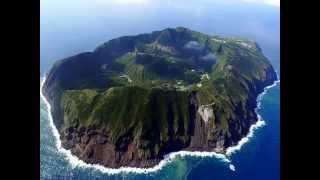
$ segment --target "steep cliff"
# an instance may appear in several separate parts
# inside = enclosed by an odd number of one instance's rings
[[[250,126],[258,120],[255,111],[257,95],[262,92],[264,87],[271,84],[277,78],[274,69],[265,57],[257,43],[242,39],[210,36],[184,28],[178,27],[135,36],[126,36],[111,40],[98,47],[95,51],[84,53],[58,61],[52,68],[47,77],[44,87],[44,93],[52,106],[52,113],[55,124],[61,135],[62,145],[85,162],[96,163],[115,168],[120,166],[145,167],[153,166],[159,162],[165,154],[175,151],[183,150],[212,151],[224,153],[226,148],[235,144],[248,133]]]

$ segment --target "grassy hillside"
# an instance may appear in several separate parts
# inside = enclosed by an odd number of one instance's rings
[[[198,144],[191,139],[198,135],[199,143],[205,140],[205,147],[211,143],[215,144],[223,138],[224,147],[236,142],[248,129],[250,123],[256,120],[254,111],[256,95],[262,90],[264,86],[276,79],[276,75],[270,63],[264,56],[256,43],[244,39],[226,38],[207,35],[180,27],[175,29],[171,28],[160,31],[134,36],[127,36],[111,40],[98,47],[94,52],[84,53],[59,61],[54,65],[49,74],[45,86],[45,92],[54,105],[53,112],[57,126],[61,132],[66,129],[78,126],[87,129],[94,127],[106,130],[112,143],[118,148],[133,142],[138,150],[139,157],[151,157],[158,156],[170,151],[187,147],[190,143]],[[210,114],[210,120],[205,125],[199,121],[199,116],[197,109],[205,107],[209,105],[207,110]]]

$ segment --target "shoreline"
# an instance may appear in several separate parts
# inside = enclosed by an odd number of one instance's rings
[[[47,77],[42,77],[40,88],[40,96],[43,100],[47,107],[48,117],[52,132],[55,137],[55,145],[58,151],[65,155],[65,157],[69,162],[72,168],[80,167],[85,168],[92,168],[101,171],[102,173],[113,174],[126,173],[130,173],[145,174],[155,172],[162,169],[165,166],[173,161],[177,157],[193,156],[194,157],[214,157],[229,165],[229,168],[233,171],[235,171],[235,167],[231,163],[228,157],[234,153],[240,150],[242,146],[248,142],[253,135],[255,130],[265,125],[265,121],[263,121],[262,117],[258,113],[258,111],[261,107],[261,103],[262,97],[266,94],[267,90],[277,85],[281,81],[279,80],[274,81],[272,85],[265,87],[263,92],[259,94],[256,100],[257,102],[257,106],[255,109],[256,115],[257,113],[258,118],[257,122],[251,125],[248,134],[239,141],[237,145],[226,148],[226,154],[216,153],[217,152],[183,151],[173,152],[166,155],[156,166],[149,168],[122,167],[116,169],[112,168],[108,168],[98,164],[88,164],[81,160],[77,157],[73,155],[70,150],[64,149],[61,145],[60,135],[53,122],[53,119],[51,113],[51,106],[42,92],[42,88]]]

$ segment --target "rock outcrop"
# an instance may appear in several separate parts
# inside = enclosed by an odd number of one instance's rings
[[[126,36],[111,40],[98,47],[95,51],[84,53],[58,61],[51,69],[44,86],[44,93],[52,107],[52,114],[54,122],[61,135],[62,146],[84,161],[90,163],[95,163],[114,168],[123,166],[138,167],[153,167],[168,153],[181,150],[196,151],[213,151],[221,153],[225,153],[226,148],[235,144],[248,133],[250,126],[258,120],[255,112],[257,95],[262,92],[263,88],[273,83],[277,78],[274,69],[262,53],[257,43],[241,39],[229,38],[223,38],[207,35],[180,27],[174,29],[170,28],[160,31],[134,36]]]

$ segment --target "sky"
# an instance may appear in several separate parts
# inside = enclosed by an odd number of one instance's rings
[[[132,35],[160,30],[170,27],[174,27],[183,26],[204,33],[212,35],[231,36],[235,36],[247,38],[258,42],[267,55],[273,55],[275,60],[279,58],[280,30],[280,1],[278,0],[172,0],[65,0],[40,0],[40,46],[41,72],[46,72],[56,60],[62,59],[85,51],[91,51],[101,44],[111,39],[126,35]]]
[[[199,0],[198,3],[239,3],[249,3],[262,4],[280,7],[280,0]],[[160,1],[158,0],[94,0],[92,1],[97,1],[98,3],[113,4],[122,5],[126,4],[135,5],[139,4],[140,5],[149,5],[156,2],[156,1]],[[168,3],[173,3],[181,1],[182,0],[162,0],[162,2],[165,1]],[[187,2],[189,1],[184,1]]]

